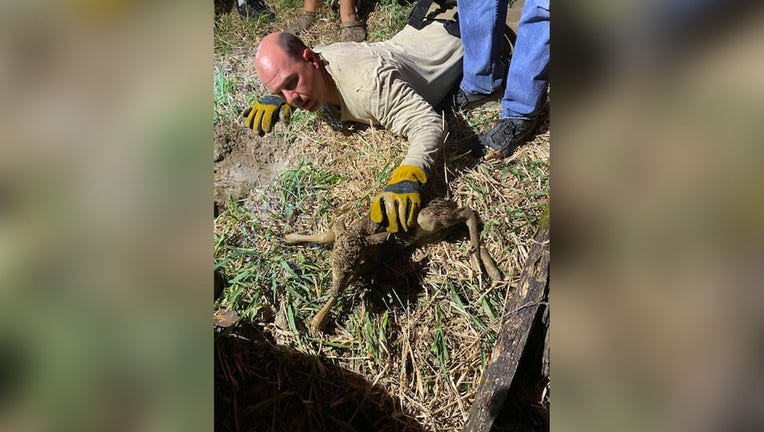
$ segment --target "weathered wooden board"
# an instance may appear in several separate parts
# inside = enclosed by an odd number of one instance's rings
[[[549,254],[549,229],[548,225],[537,233],[521,276],[519,286],[506,307],[502,319],[502,325],[489,363],[486,367],[482,384],[471,407],[464,431],[475,432],[489,432],[500,413],[508,394],[530,335],[536,327],[544,327],[536,330],[546,331],[548,324]],[[538,365],[548,377],[548,337],[544,336],[547,345],[544,349],[543,364]]]

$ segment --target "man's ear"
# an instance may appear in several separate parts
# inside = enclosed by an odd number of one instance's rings
[[[312,50],[305,48],[302,53],[302,57],[305,61],[309,63],[315,67],[318,68],[320,64],[320,59],[318,55],[314,52]]]

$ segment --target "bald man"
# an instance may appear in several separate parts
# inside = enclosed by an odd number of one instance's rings
[[[288,33],[272,33],[263,38],[256,52],[255,67],[258,75],[271,95],[260,101],[245,113],[248,125],[260,135],[271,130],[280,113],[289,115],[291,106],[314,112],[323,108],[333,121],[380,125],[409,140],[409,148],[401,165],[396,168],[384,189],[373,199],[370,211],[372,220],[385,226],[389,232],[408,231],[416,226],[416,219],[421,203],[420,194],[445,135],[440,115],[434,109],[457,85],[461,72],[463,51],[460,39],[448,33],[441,22],[434,21],[418,30],[408,25],[389,41],[370,43],[336,43],[311,50],[297,37]]]

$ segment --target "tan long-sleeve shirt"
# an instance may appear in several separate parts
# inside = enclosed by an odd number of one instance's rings
[[[457,85],[461,74],[463,50],[460,39],[447,33],[442,24],[434,22],[419,31],[408,25],[389,41],[370,43],[338,43],[315,48],[325,61],[327,70],[336,83],[341,99],[340,120],[383,126],[398,135],[408,139],[409,149],[402,164],[418,166],[428,172],[443,141],[445,132],[441,117],[433,108]]]

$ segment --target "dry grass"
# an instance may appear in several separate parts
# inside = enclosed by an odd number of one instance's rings
[[[238,326],[219,333],[217,384],[221,408],[216,412],[223,430],[279,430],[278,425],[295,430],[412,430],[457,431],[463,427],[498,330],[499,318],[518,278],[549,195],[549,126],[508,159],[482,162],[461,154],[476,134],[487,130],[498,117],[498,106],[479,108],[457,118],[445,116],[451,132],[429,192],[434,196],[446,196],[474,209],[483,220],[482,240],[504,273],[504,281],[483,280],[469,265],[467,240],[426,246],[396,261],[373,278],[345,292],[334,309],[326,333],[310,334],[307,323],[328,297],[330,248],[289,246],[280,241],[286,232],[310,233],[326,230],[335,219],[349,222],[366,214],[371,196],[382,188],[390,172],[402,159],[408,143],[384,130],[366,127],[343,135],[307,114],[281,134],[288,145],[285,155],[290,171],[222,213],[216,220],[216,264],[229,284],[215,305],[239,311],[242,317]],[[232,65],[231,73],[243,76],[242,82],[256,80],[229,60],[250,48],[241,47],[216,55],[216,61]],[[253,41],[264,33],[258,30],[253,37],[245,28],[241,41]],[[247,352],[258,347],[267,360]],[[242,101],[251,95],[235,95]],[[246,418],[248,425],[236,424]]]

